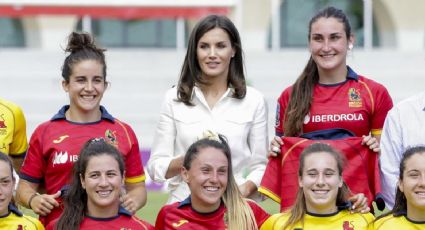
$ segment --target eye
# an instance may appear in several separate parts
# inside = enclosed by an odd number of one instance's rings
[[[117,175],[117,173],[115,172],[108,172],[107,175],[109,177],[113,177]]]
[[[335,41],[339,39],[340,39],[341,36],[336,34],[335,35],[331,35],[330,40]]]
[[[200,44],[199,47],[201,49],[205,49],[209,47],[208,45],[203,43],[204,44]]]
[[[314,41],[318,41],[318,42],[323,40],[323,37],[322,36],[314,35],[312,37],[313,42]]]
[[[0,181],[0,183],[2,186],[6,186],[10,184],[11,182],[11,180],[7,179]]]
[[[217,46],[219,48],[225,48],[228,46],[224,43],[218,43]]]
[[[98,173],[91,173],[90,175],[89,173],[89,178],[95,179],[99,177],[100,174]]]
[[[219,169],[218,172],[218,174],[222,175],[226,175],[227,173],[227,169]]]

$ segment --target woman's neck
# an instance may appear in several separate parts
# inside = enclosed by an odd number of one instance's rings
[[[204,84],[200,86],[200,88],[210,108],[213,108],[214,106],[227,90],[228,86],[227,85],[227,78],[226,81],[216,79],[213,81],[208,81],[208,84]]]
[[[71,107],[65,112],[65,116],[68,121],[80,123],[86,123],[99,121],[101,118],[101,112],[100,108],[96,110],[88,112],[83,112]]]
[[[318,69],[319,77],[319,83],[324,84],[335,84],[343,82],[346,80],[348,70],[347,69],[345,65],[342,67],[334,70],[330,70]]]
[[[411,220],[421,222],[425,221],[425,210],[421,209],[419,209],[415,208],[408,204],[407,205],[407,217]]]
[[[117,203],[117,207],[116,208],[112,208],[108,207],[107,208],[103,207],[99,207],[92,205],[91,206],[89,202],[88,204],[87,210],[87,215],[91,217],[98,218],[109,218],[117,216],[119,212],[119,203]]]

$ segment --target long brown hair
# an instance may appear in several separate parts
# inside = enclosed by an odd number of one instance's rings
[[[241,229],[248,230],[256,230],[258,229],[254,215],[249,205],[240,192],[233,174],[230,149],[224,136],[219,134],[217,138],[204,138],[199,140],[191,145],[184,157],[183,166],[186,170],[190,170],[192,162],[202,149],[210,147],[221,150],[228,160],[228,181],[227,186],[222,198],[227,210],[228,228],[230,230],[237,230]]]
[[[319,79],[318,69],[317,65],[311,56],[310,56],[309,60],[303,71],[298,78],[292,87],[291,95],[285,113],[283,125],[284,135],[287,136],[298,136],[303,134],[303,122],[305,117],[309,112],[313,98],[314,85],[318,83]],[[310,42],[312,24],[321,18],[335,18],[343,24],[347,38],[351,37],[351,27],[348,18],[343,11],[334,7],[328,7],[318,12],[310,21],[309,26],[308,38]]]
[[[224,30],[228,34],[232,47],[235,51],[235,56],[231,58],[228,75],[228,84],[234,88],[234,94],[231,96],[238,99],[243,99],[246,94],[246,85],[244,71],[244,64],[241,40],[238,31],[233,23],[226,16],[218,15],[209,15],[198,22],[191,33],[185,58],[183,64],[177,88],[177,101],[182,102],[187,105],[194,105],[191,101],[192,91],[195,84],[208,84],[202,77],[202,72],[197,59],[197,45],[202,36],[209,31],[215,28],[219,28]]]
[[[337,151],[328,144],[318,142],[313,144],[309,146],[304,149],[300,156],[300,160],[298,172],[298,176],[300,179],[303,175],[303,170],[305,165],[305,161],[306,157],[319,152],[325,152],[329,154],[334,158],[337,163],[338,173],[342,179],[342,175],[345,162],[345,158]],[[306,202],[304,192],[302,188],[299,188],[297,194],[296,199],[294,204],[289,211],[290,215],[287,221],[282,229],[284,230],[294,225],[299,222],[303,223],[304,217],[307,211]],[[339,188],[336,199],[336,205],[339,206],[345,203],[351,193],[347,185],[343,181],[342,187]]]
[[[84,177],[89,161],[93,156],[107,155],[112,157],[117,161],[121,177],[124,177],[124,169],[125,171],[124,161],[121,153],[113,146],[107,143],[104,139],[99,138],[95,138],[86,142],[82,149],[78,160],[74,163],[71,183],[68,191],[65,192],[64,199],[64,210],[57,223],[54,229],[63,230],[78,230],[87,212],[87,206],[88,196],[86,191],[82,186],[80,179],[80,175]]]

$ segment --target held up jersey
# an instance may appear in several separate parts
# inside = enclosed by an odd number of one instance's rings
[[[299,157],[304,148],[318,141],[295,137],[283,137],[284,146],[282,144],[281,153],[276,157],[270,157],[259,191],[280,204],[282,211],[293,205],[299,187],[298,182]],[[353,194],[364,193],[369,202],[369,207],[374,200],[382,204],[383,200],[380,196],[381,189],[380,184],[380,177],[378,163],[378,154],[369,149],[367,146],[361,145],[362,137],[351,137],[337,140],[320,140],[320,142],[327,143],[344,154],[347,163],[344,169],[343,178]]]

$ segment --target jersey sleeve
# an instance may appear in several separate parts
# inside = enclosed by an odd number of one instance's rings
[[[275,124],[275,135],[280,137],[284,135],[284,129],[283,127],[285,119],[285,113],[290,97],[291,92],[291,88],[288,88],[284,90],[280,96],[277,101],[276,113]]]
[[[389,111],[393,106],[393,103],[391,98],[387,90],[384,86],[380,85],[378,85],[375,95],[374,94],[375,106],[374,111],[372,115],[371,124],[371,134],[374,135],[381,135],[382,130],[386,116]]]
[[[281,170],[282,172],[281,166],[282,154],[277,155],[279,156],[274,157],[270,156],[269,159],[266,169],[259,188],[258,191],[263,194],[280,204],[281,203],[281,199],[280,195],[282,194],[281,189]]]
[[[143,165],[141,160],[141,156],[138,141],[136,136],[133,130],[127,125],[126,124],[126,128],[129,136],[129,142],[131,146],[130,151],[126,156],[125,158],[126,174],[125,182],[128,183],[134,183],[143,182],[145,181],[145,177]]]
[[[254,217],[255,217],[258,228],[260,228],[265,221],[270,217],[270,214],[268,213],[256,203],[252,201],[247,201],[250,206],[252,211],[253,211]]]
[[[42,135],[46,127],[42,125],[37,128],[32,135],[30,139],[29,147],[23,163],[22,167],[20,171],[20,177],[23,179],[33,183],[41,183],[44,177],[45,171],[47,167],[47,163],[44,157],[42,145],[43,141],[43,137]]]
[[[10,146],[9,154],[12,156],[17,156],[25,154],[26,151],[28,147],[27,137],[26,130],[26,121],[24,115],[22,111],[19,107],[16,107],[14,113],[14,127],[13,140]]]

